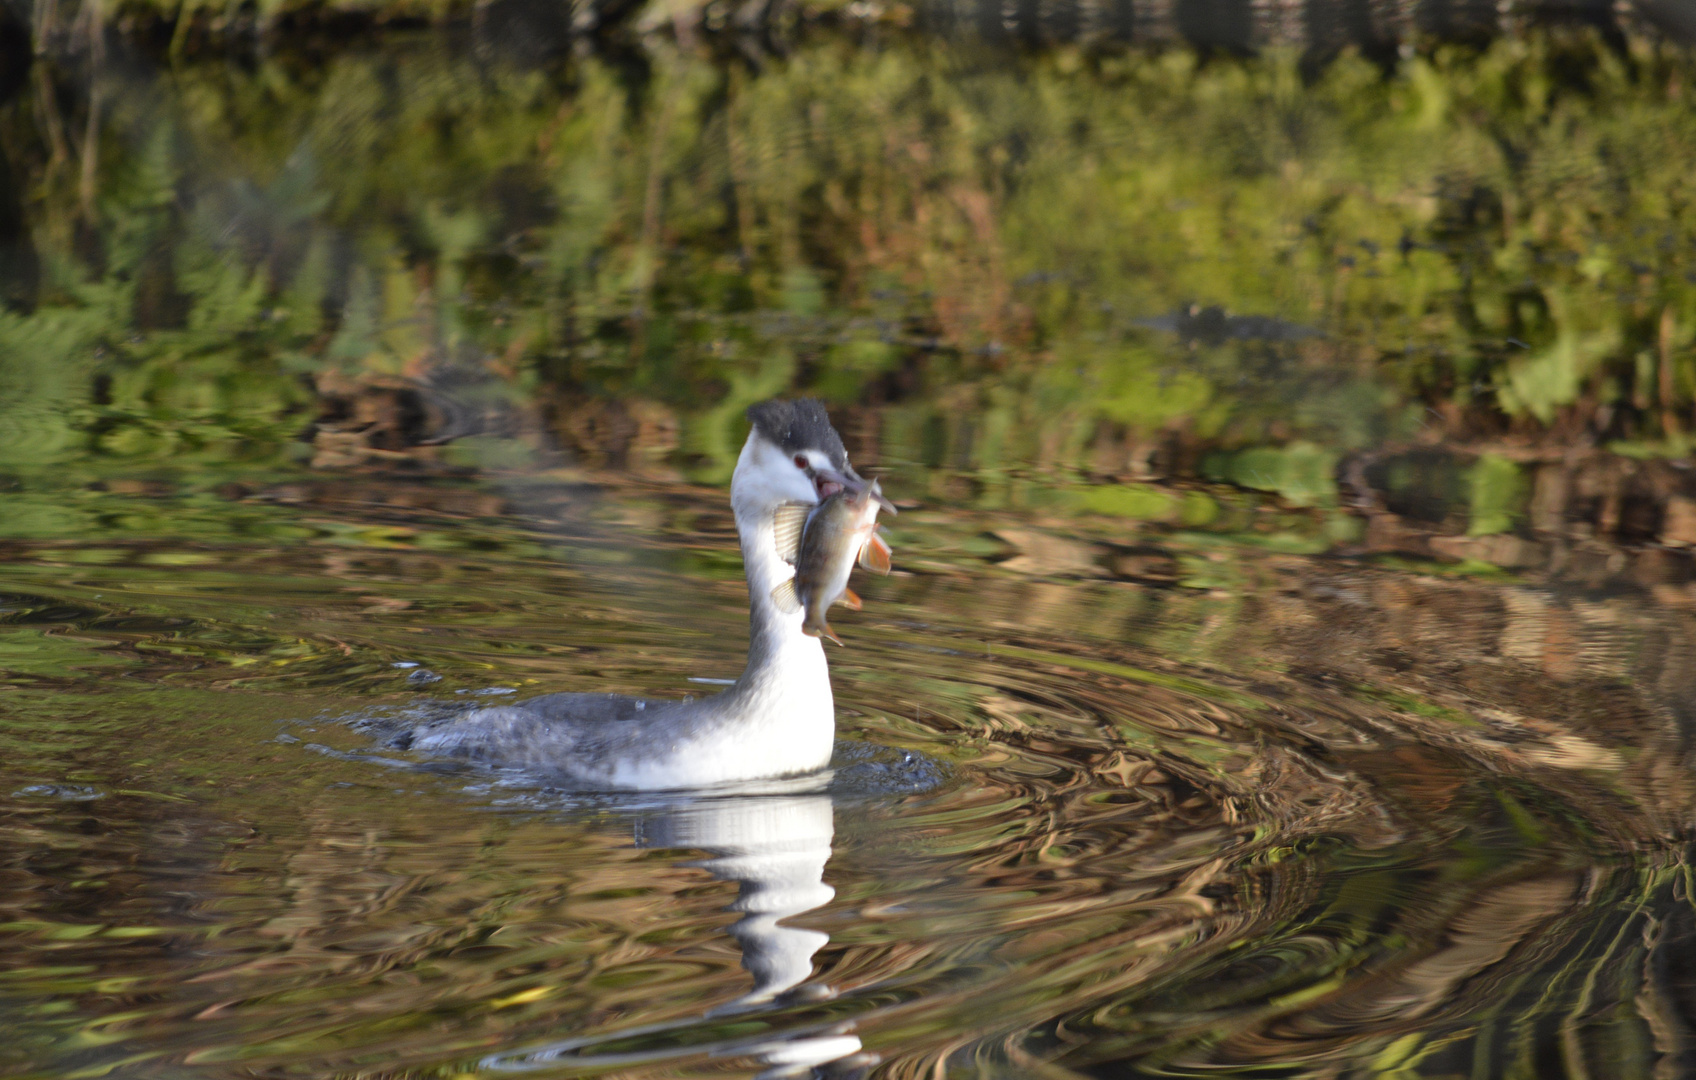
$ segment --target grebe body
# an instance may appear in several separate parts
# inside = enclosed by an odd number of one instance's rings
[[[773,515],[784,503],[815,503],[841,489],[867,486],[850,466],[841,440],[817,400],[767,401],[748,410],[753,427],[738,457],[730,493],[749,590],[750,636],[747,666],[739,679],[722,693],[694,701],[661,701],[615,695],[556,693],[513,705],[476,708],[406,729],[392,743],[421,752],[558,775],[577,785],[601,789],[654,790],[697,788],[802,775],[823,769],[829,762],[834,741],[834,705],[826,659],[820,640],[803,632],[804,612],[783,612],[771,595],[795,570],[777,551]]]

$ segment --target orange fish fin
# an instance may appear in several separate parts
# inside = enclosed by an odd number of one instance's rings
[[[779,505],[774,512],[773,527],[774,541],[777,552],[782,559],[793,564],[797,561],[806,524],[813,506],[798,502],[786,502]]]
[[[844,643],[834,633],[827,623],[821,623],[820,630],[823,636],[840,646],[844,646]]]
[[[845,589],[839,602],[843,604],[851,610],[856,611],[862,610],[863,604],[862,599],[851,589]]]
[[[791,577],[774,588],[771,593],[772,600],[776,603],[780,610],[787,614],[793,614],[801,610],[802,606],[796,591],[795,579]]]
[[[864,568],[885,575],[890,574],[892,552],[888,544],[874,532],[862,549],[859,558],[859,565]]]

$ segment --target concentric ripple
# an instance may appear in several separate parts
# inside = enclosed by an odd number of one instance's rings
[[[0,615],[0,835],[0,1010],[13,1037],[0,1049],[0,1071],[19,1076],[673,1076],[686,1074],[1183,1075],[1276,1068],[1289,1075],[1506,1073],[1528,1065],[1598,1076],[1623,1054],[1681,1062],[1696,930],[1686,838],[1694,795],[1682,735],[1691,629],[1625,603],[1361,566],[1244,561],[1234,592],[1033,579],[970,561],[868,584],[866,611],[840,620],[849,648],[832,653],[843,739],[832,779],[767,790],[688,797],[565,798],[535,781],[381,751],[352,719],[478,698],[585,689],[685,696],[740,670],[741,583],[693,554],[716,537],[554,539],[482,529],[475,558],[448,542],[402,549],[344,544],[351,526],[319,544],[120,548],[96,563],[47,546],[12,553]],[[1557,679],[1540,651],[1559,619],[1566,660]]]

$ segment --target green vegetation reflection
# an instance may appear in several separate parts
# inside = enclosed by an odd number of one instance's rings
[[[1420,438],[1611,438],[1682,451],[1696,391],[1696,236],[1685,208],[1696,194],[1696,112],[1682,57],[1642,44],[1624,56],[1583,37],[1548,37],[1408,58],[1393,75],[1346,56],[1306,86],[1293,55],[1203,64],[1188,53],[985,57],[915,42],[870,49],[816,40],[758,74],[654,44],[646,80],[592,57],[555,72],[482,65],[431,39],[304,64],[282,55],[249,69],[195,62],[145,81],[99,75],[100,138],[74,152],[50,136],[88,118],[57,114],[74,94],[13,103],[4,120],[26,187],[42,272],[34,293],[1,317],[0,458],[17,469],[98,457],[130,461],[269,461],[306,456],[316,389],[338,378],[429,378],[474,410],[529,409],[571,445],[604,401],[662,432],[659,450],[709,481],[726,476],[746,402],[796,389],[878,413],[869,437],[887,460],[975,474],[985,501],[1019,500],[1003,476],[1026,467],[1133,477],[1161,447],[1218,463],[1213,475],[1311,507],[1335,501],[1329,471],[1341,451]],[[1514,480],[1481,463],[1471,479],[1475,534],[1511,524]],[[1096,495],[1102,512],[1170,519],[1169,499]]]

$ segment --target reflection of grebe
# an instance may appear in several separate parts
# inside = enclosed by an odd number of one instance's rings
[[[784,925],[779,921],[825,905],[835,893],[821,878],[832,850],[833,806],[828,794],[691,799],[644,819],[639,834],[643,847],[689,849],[706,853],[708,858],[691,864],[739,885],[738,899],[730,907],[744,916],[728,929],[742,947],[743,965],[755,979],[751,991],[699,1019],[631,1028],[490,1056],[480,1064],[492,1072],[523,1072],[568,1066],[600,1069],[650,1065],[665,1060],[696,1056],[751,1058],[766,1066],[762,1078],[795,1076],[828,1065],[832,1075],[855,1075],[877,1059],[862,1053],[860,1041],[848,1024],[837,1022],[733,1036],[719,1021],[804,993],[815,953],[829,940],[824,933]],[[827,997],[830,989],[818,986],[816,996]],[[609,1053],[599,1049],[610,1043],[620,1048]]]
[[[719,1015],[766,1003],[802,983],[812,972],[812,957],[829,939],[824,933],[781,925],[779,920],[821,907],[832,899],[835,891],[821,880],[832,850],[833,813],[829,795],[808,795],[722,798],[697,801],[646,822],[641,841],[643,847],[696,849],[708,852],[711,858],[694,863],[719,879],[738,882],[741,891],[731,909],[744,917],[727,929],[743,949],[743,965],[754,978],[754,988],[746,995],[714,1012]]]
[[[834,736],[834,709],[825,655],[819,639],[802,633],[803,614],[782,612],[770,595],[794,570],[778,554],[773,531],[774,512],[785,502],[816,503],[843,487],[864,488],[819,401],[773,401],[753,406],[748,414],[753,426],[733,473],[731,497],[750,592],[751,624],[748,665],[740,679],[723,693],[699,701],[665,702],[610,695],[552,694],[515,706],[474,709],[407,730],[395,742],[416,750],[565,775],[580,784],[601,788],[676,789],[803,774],[821,769],[829,762]]]

